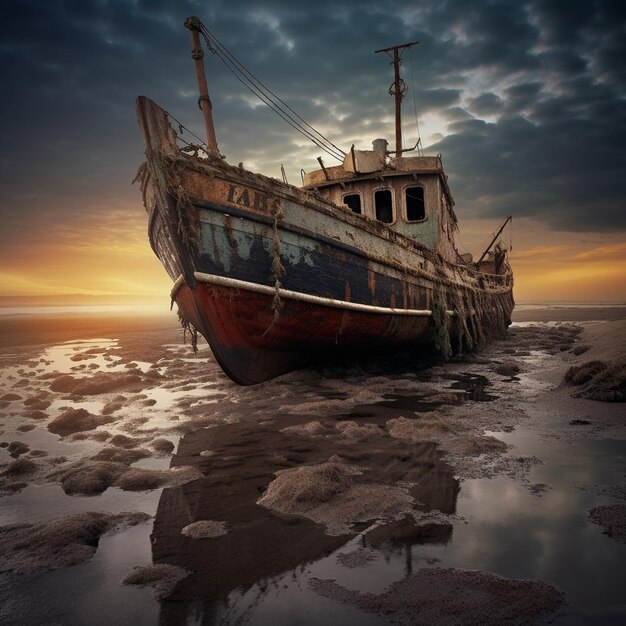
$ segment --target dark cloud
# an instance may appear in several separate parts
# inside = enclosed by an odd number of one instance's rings
[[[106,206],[140,206],[139,194],[129,186],[143,151],[134,113],[134,97],[140,93],[152,97],[200,136],[202,131],[184,18],[195,13],[244,64],[301,115],[343,147],[368,147],[372,138],[392,135],[392,102],[387,92],[392,76],[388,58],[374,49],[414,39],[421,43],[404,54],[403,78],[415,88],[415,106],[420,116],[438,114],[442,126],[428,132],[439,140],[431,150],[444,153],[460,215],[499,217],[511,212],[534,217],[556,228],[589,232],[626,228],[622,208],[625,194],[626,86],[624,10],[620,3],[598,0],[508,2],[493,0],[398,1],[389,6],[370,0],[361,2],[272,0],[264,2],[129,0],[5,0],[0,7],[0,69],[3,87],[0,168],[0,246],[28,245],[54,235],[49,226],[106,220]],[[270,111],[258,106],[215,56],[207,54],[206,62],[220,147],[232,163],[241,161],[277,177],[284,162],[292,182],[299,182],[299,168],[313,169],[318,149],[301,147],[304,141]],[[413,91],[408,92],[404,107],[407,124],[413,110]]]
[[[481,115],[488,116],[494,115],[500,112],[504,106],[502,99],[494,93],[486,92],[475,98],[469,99],[469,109],[475,114],[481,116]]]

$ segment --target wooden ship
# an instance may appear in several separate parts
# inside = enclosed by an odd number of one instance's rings
[[[190,31],[207,140],[204,145],[180,146],[171,115],[143,95],[137,98],[137,112],[146,147],[146,161],[137,173],[149,219],[149,243],[174,283],[171,294],[184,324],[204,335],[223,371],[241,385],[258,383],[337,355],[355,355],[394,350],[438,350],[445,359],[453,353],[471,350],[508,327],[513,306],[513,279],[506,248],[498,238],[507,222],[502,225],[477,263],[458,252],[454,241],[459,227],[441,156],[408,155],[402,148],[400,109],[404,86],[399,71],[401,52],[416,42],[379,50],[392,56],[395,76],[390,92],[396,97],[396,146],[391,152],[382,138],[374,141],[372,150],[340,152],[341,164],[330,167],[319,158],[320,169],[304,174],[302,188],[227,163],[218,150],[202,56],[201,36],[214,53],[222,46],[196,17],[184,23]]]

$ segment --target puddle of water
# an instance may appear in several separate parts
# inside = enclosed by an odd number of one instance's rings
[[[112,624],[158,624],[159,605],[153,598],[149,590],[121,584],[128,571],[135,566],[151,564],[150,532],[152,524],[148,522],[101,538],[96,554],[86,562],[40,574],[15,576],[0,573],[0,620],[4,625],[47,624],[84,624],[108,626]],[[32,597],[36,588],[36,600]]]
[[[491,386],[491,382],[485,376],[477,374],[461,373],[457,374],[444,374],[442,378],[455,381],[450,387],[450,389],[459,390],[463,390],[465,394],[465,399],[477,402],[483,402],[496,400],[498,396],[488,393],[487,388]]]
[[[67,342],[49,347],[41,354],[40,363],[45,373],[72,373],[75,367],[85,364],[88,368],[92,363],[98,365],[98,369],[108,367],[113,362],[121,361],[121,357],[110,353],[119,347],[116,339],[97,338],[89,340]],[[122,365],[119,369],[124,369]]]
[[[115,512],[126,511],[140,511],[155,515],[160,495],[160,490],[141,492],[123,491],[115,487],[111,487],[101,494],[94,496],[68,495],[64,493],[59,483],[49,484],[28,486],[18,493],[0,498],[0,525],[5,525],[27,521],[34,522],[53,519],[80,512],[97,511]]]

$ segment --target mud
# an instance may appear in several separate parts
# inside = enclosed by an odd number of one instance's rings
[[[552,586],[540,581],[507,579],[483,572],[433,568],[421,570],[390,586],[381,594],[362,593],[346,589],[331,580],[312,579],[310,583],[312,589],[321,595],[358,606],[362,610],[378,614],[399,624],[433,626],[464,626],[469,623],[491,626],[528,624],[531,620],[552,615],[563,605],[563,595]]]
[[[11,571],[22,574],[48,571],[52,569],[76,564],[89,559],[96,552],[99,538],[104,534],[114,532],[121,528],[143,523],[149,519],[148,515],[141,513],[125,513],[111,514],[90,512],[82,513],[51,521],[31,524],[18,524],[0,527],[0,571]]]
[[[122,582],[127,585],[147,586],[151,587],[156,598],[161,599],[165,598],[172,594],[177,584],[189,575],[188,571],[182,568],[172,565],[164,564],[155,564],[150,566],[137,567],[129,572]]]
[[[207,520],[200,520],[186,526],[181,530],[181,534],[192,539],[202,539],[219,537],[225,535],[228,531],[226,522],[222,522]]]
[[[588,512],[588,518],[596,524],[600,525],[603,529],[603,533],[621,543],[626,543],[626,504],[614,504],[596,507]]]
[[[149,544],[156,569],[136,575],[137,585],[169,578],[162,573],[174,566],[190,573],[166,589],[170,599],[162,605],[164,623],[177,617],[182,607],[196,607],[205,620],[236,624],[235,613],[220,613],[224,597],[234,608],[241,605],[238,589],[267,609],[265,584],[274,585],[278,599],[287,588],[285,606],[298,606],[297,588],[305,588],[316,563],[355,574],[350,590],[398,566],[408,586],[440,559],[448,566],[443,549],[474,565],[462,551],[478,550],[471,532],[478,521],[458,514],[456,505],[473,494],[497,523],[506,508],[527,496],[526,509],[543,502],[548,513],[562,494],[549,477],[536,475],[549,449],[558,449],[563,442],[619,437],[619,421],[609,405],[569,397],[579,386],[560,385],[568,366],[578,367],[591,360],[610,363],[608,348],[599,353],[600,328],[560,324],[512,327],[505,338],[481,351],[435,367],[417,361],[392,359],[294,373],[252,388],[238,388],[224,378],[205,346],[195,356],[174,337],[165,347],[162,333],[107,340],[31,349],[27,366],[22,355],[11,356],[0,392],[4,446],[0,453],[0,502],[10,505],[56,488],[55,506],[87,507],[102,502],[160,500]],[[386,606],[392,619],[406,619],[392,597],[418,594],[398,586],[382,593],[353,592],[352,605],[362,610],[363,597],[382,597],[369,606]],[[453,576],[446,581],[481,597],[498,618],[507,619],[498,601],[475,582]],[[548,443],[537,452],[520,453],[512,442],[519,429],[541,435]],[[513,598],[518,581],[502,585],[485,574],[484,584],[498,596]],[[445,594],[436,592],[430,611],[446,624]],[[615,498],[622,492],[607,484],[585,493]],[[516,535],[501,537],[494,521],[493,537],[504,551]],[[519,594],[520,615],[544,615],[526,608],[530,594]],[[17,441],[30,448],[11,460],[9,446]],[[606,344],[619,348],[614,329],[606,329]],[[494,497],[484,483],[507,486]],[[483,536],[481,550],[491,553],[490,536]],[[548,421],[564,427],[543,432]],[[613,544],[599,529],[591,535]],[[511,568],[521,558],[521,552],[509,559]],[[606,406],[608,414],[589,407]],[[500,571],[485,562],[488,571]]]
[[[69,408],[58,417],[51,421],[48,425],[48,430],[53,433],[63,436],[67,436],[76,433],[95,429],[102,425],[115,421],[115,419],[108,416],[91,415],[86,409],[81,408],[77,409]]]

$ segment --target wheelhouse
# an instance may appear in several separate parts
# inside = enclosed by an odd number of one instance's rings
[[[457,219],[453,209],[454,203],[440,156],[408,156],[392,157],[387,150],[387,141],[378,139],[373,142],[374,149],[369,151],[359,151],[352,149],[347,155],[342,165],[327,167],[307,173],[304,177],[304,188],[314,190],[330,201],[364,218],[378,221],[385,224],[394,230],[439,253],[445,258],[456,263],[461,259],[453,241],[457,225]]]

